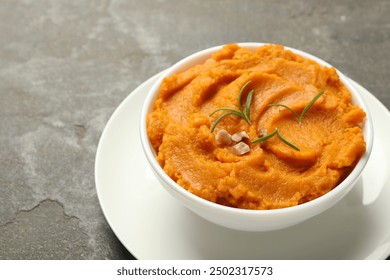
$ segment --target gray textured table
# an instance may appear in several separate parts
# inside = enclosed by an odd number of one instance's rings
[[[0,259],[123,259],[132,257],[116,238],[103,216],[97,197],[94,180],[94,164],[96,149],[101,133],[114,110],[130,92],[147,79],[190,53],[212,46],[232,42],[256,41],[279,43],[304,50],[320,57],[332,64],[373,93],[386,107],[390,109],[390,0],[265,1],[233,0],[182,1],[176,0],[87,1],[1,0],[0,5],[0,204]]]

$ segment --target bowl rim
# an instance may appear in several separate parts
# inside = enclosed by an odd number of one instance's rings
[[[349,175],[340,183],[327,193],[313,200],[301,204],[283,208],[271,209],[248,209],[236,208],[218,204],[207,200],[187,191],[166,174],[155,158],[155,152],[148,139],[146,128],[146,117],[158,95],[158,91],[164,78],[176,73],[181,72],[198,64],[202,63],[214,53],[227,45],[223,44],[198,51],[183,58],[164,71],[149,91],[142,107],[140,122],[140,134],[142,147],[148,161],[151,166],[154,173],[164,181],[171,190],[197,204],[209,207],[213,210],[226,212],[233,215],[266,216],[276,216],[288,214],[306,212],[307,208],[324,205],[327,201],[334,201],[334,205],[353,187],[360,176],[370,156],[372,150],[374,133],[371,115],[365,102],[356,88],[342,72],[327,62],[307,52],[287,46],[283,45],[285,49],[301,56],[312,60],[323,66],[334,68],[339,76],[342,83],[347,87],[351,94],[352,98],[352,103],[357,105],[365,111],[366,115],[363,126],[363,133],[366,144],[366,151],[359,160]],[[241,42],[236,44],[241,47],[253,50],[265,45],[276,45],[271,43],[255,42]]]

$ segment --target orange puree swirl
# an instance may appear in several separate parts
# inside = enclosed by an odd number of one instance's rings
[[[365,117],[365,111],[351,103],[351,94],[345,85],[341,82],[335,69],[322,66],[312,60],[306,59],[278,45],[266,45],[253,51],[231,44],[224,47],[209,58],[205,63],[164,79],[153,111],[147,116],[147,130],[150,141],[157,152],[157,158],[166,173],[182,187],[198,196],[213,202],[228,206],[247,209],[272,209],[288,207],[307,202],[323,195],[333,189],[349,174],[365,151],[366,147],[361,128],[361,124]],[[254,90],[250,111],[251,124],[234,115],[223,118],[213,132],[209,129],[219,115],[209,116],[211,112],[223,107],[237,108],[237,97],[240,90],[250,80],[249,88]],[[240,155],[231,154],[228,146],[219,144],[214,137],[222,128],[231,134],[244,131],[249,137],[250,152]],[[262,131],[272,132],[277,128],[285,138],[299,147],[300,151],[295,150],[285,144],[277,137],[273,137],[263,143],[251,144],[252,140],[259,138]],[[271,103],[285,104],[299,114],[320,90],[326,91],[313,105],[300,123],[290,111],[282,107],[269,107]]]

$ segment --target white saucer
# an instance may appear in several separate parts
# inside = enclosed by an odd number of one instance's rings
[[[354,83],[360,89],[371,112],[374,121],[375,139],[371,158],[358,184],[349,195],[328,211],[301,224],[287,229],[264,233],[250,233],[231,230],[215,225],[200,218],[175,201],[158,183],[148,166],[141,147],[138,126],[141,107],[148,90],[159,76],[155,75],[132,92],[115,111],[104,130],[97,150],[95,166],[95,176],[97,192],[102,209],[109,224],[123,245],[138,259],[386,259],[390,253],[390,178],[389,174],[390,142],[390,113],[373,95],[359,85]]]

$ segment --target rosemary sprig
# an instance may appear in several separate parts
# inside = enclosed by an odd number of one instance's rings
[[[242,102],[242,96],[245,89],[250,82],[251,84],[251,80],[247,81],[240,90],[240,92],[238,98],[238,105],[239,109],[238,110],[234,108],[227,107],[219,108],[214,111],[209,115],[210,117],[216,113],[216,112],[223,111],[228,111],[217,118],[211,128],[211,132],[214,132],[213,131],[219,122],[225,117],[230,115],[234,115],[242,118],[250,125],[251,125],[250,116],[250,107],[254,91],[253,88],[247,95],[246,101],[245,103],[245,107],[243,107]]]
[[[277,128],[276,127],[275,131],[270,134],[267,135],[257,139],[251,142],[253,144],[260,143],[258,142],[263,142],[271,138],[276,135],[278,135],[278,136],[281,140],[283,142],[294,149],[298,151],[300,151],[300,150],[297,146],[293,144],[283,137]]]
[[[302,120],[307,111],[309,110],[322,94],[326,91],[322,90],[320,92],[316,94],[312,100],[307,104],[301,113],[301,115],[298,115],[293,109],[286,105],[282,104],[268,104],[268,106],[280,106],[285,108],[292,112],[293,114],[297,119],[300,124]]]
[[[227,111],[218,117],[215,121],[211,128],[212,133],[218,124],[224,117],[232,115],[237,116],[243,118],[251,126],[250,115],[250,107],[252,100],[254,89],[250,90],[246,97],[245,106],[243,106],[242,97],[245,89],[252,80],[248,80],[240,90],[238,97],[238,109],[227,107],[218,108],[209,115],[211,117],[216,113],[220,111]],[[320,97],[326,91],[322,90],[316,94],[312,100],[305,106],[300,115],[290,107],[284,104],[268,104],[268,106],[278,106],[283,107],[287,109],[295,116],[299,123],[301,123],[303,118],[307,112]],[[295,145],[282,136],[277,128],[270,134],[266,135],[251,142],[253,144],[266,141],[276,135],[280,138],[281,141],[295,150],[300,151],[300,149]]]

